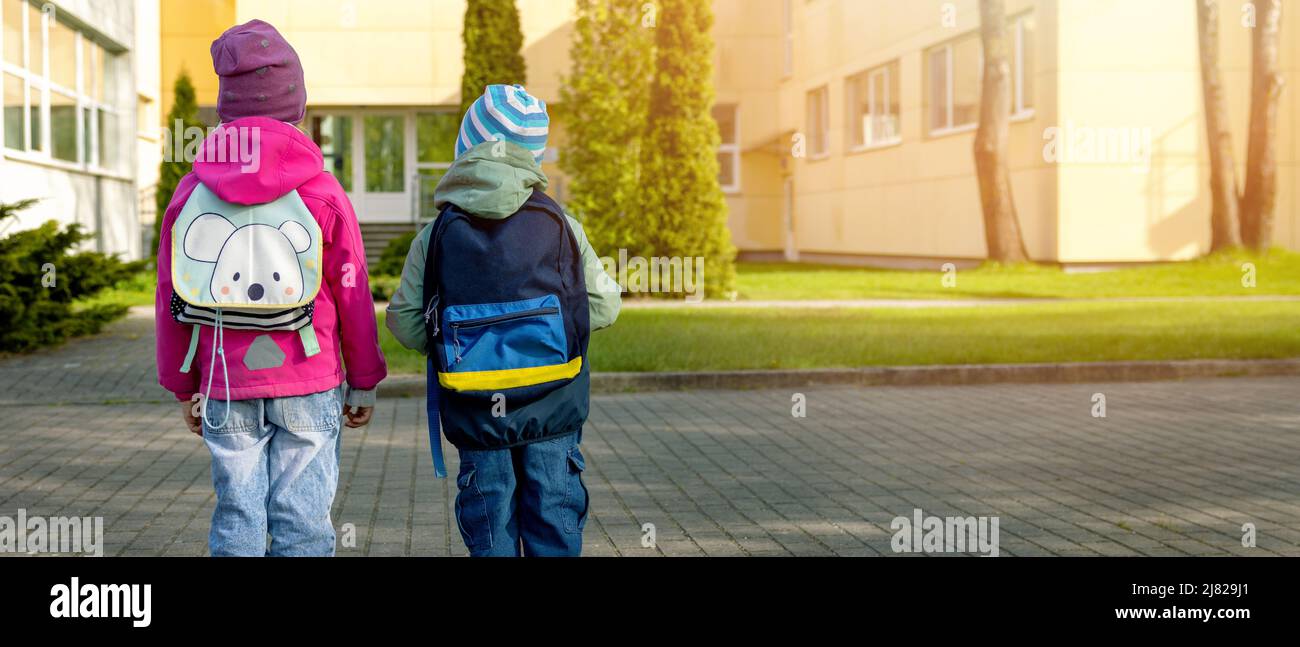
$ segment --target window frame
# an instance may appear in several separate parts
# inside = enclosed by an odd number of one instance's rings
[[[725,137],[721,137],[721,129],[717,154],[726,155],[731,159],[732,177],[733,181],[730,185],[719,182],[721,190],[725,193],[732,194],[741,192],[742,183],[741,170],[740,123],[739,125],[740,113],[739,104],[716,104],[713,109],[725,108],[731,110],[732,128],[732,144],[725,143]]]
[[[1034,105],[1025,106],[1024,81],[1026,75],[1024,43],[1024,29],[1026,20],[1035,16],[1033,10],[1014,15],[1009,19],[1012,24],[1014,32],[1013,82],[1014,86],[1011,109],[1011,120],[1022,120],[1032,118],[1035,112]]]
[[[457,116],[456,109],[451,107],[433,107],[431,108],[417,109],[414,113],[415,126],[417,130],[416,145],[417,147],[415,169],[417,173],[421,170],[446,170],[450,168],[454,161],[442,162],[424,162],[419,160],[419,152],[418,148],[419,142],[418,136],[419,118],[422,115],[450,115],[454,118]]]
[[[851,124],[846,129],[846,142],[850,153],[866,151],[895,146],[903,143],[901,115],[901,85],[900,60],[896,58],[861,70],[845,78],[846,96],[845,108],[846,114],[846,123]],[[856,85],[860,79],[865,79],[867,95],[866,99],[867,115],[875,119],[876,96],[874,79],[883,75],[884,100],[880,103],[887,112],[891,99],[899,99],[899,113],[886,113],[895,117],[897,133],[893,137],[868,140],[867,130],[863,129],[863,136],[861,141],[856,140],[853,124],[861,117],[855,113],[855,105],[858,99]],[[892,83],[894,74],[899,74],[899,97],[892,96]]]
[[[415,163],[413,174],[415,185],[412,191],[412,199],[414,203],[413,212],[416,219],[422,222],[433,219],[423,217],[423,206],[420,202],[423,196],[425,176],[421,171],[442,171],[438,175],[439,183],[454,162],[454,154],[452,161],[444,162],[430,162],[420,161],[419,152],[419,123],[421,115],[449,115],[455,120],[458,116],[457,108],[448,106],[435,106],[414,110],[412,120],[415,136],[415,149],[414,153]]]
[[[937,138],[955,134],[970,132],[978,128],[978,116],[974,122],[959,125],[955,125],[955,82],[954,65],[956,61],[954,56],[955,44],[973,36],[978,43],[978,31],[971,31],[925,50],[925,90],[928,94],[933,87],[934,72],[933,67],[933,54],[943,51],[945,59],[945,112],[946,116],[945,125],[937,128],[930,123],[935,97],[927,96],[925,106],[926,131],[929,138]],[[978,68],[982,70],[983,65],[982,42],[979,49],[979,63]],[[982,93],[982,79],[978,79],[980,85]]]
[[[973,35],[978,42],[978,31],[971,31],[924,50],[925,92],[929,93],[932,87],[931,80],[934,74],[931,55],[940,51],[945,52],[946,92],[946,126],[934,129],[929,122],[934,97],[927,96],[925,106],[926,131],[930,139],[972,131],[978,129],[978,118],[971,124],[954,125],[954,107],[953,98],[955,91],[954,58],[955,44]],[[1012,71],[1009,121],[1018,122],[1032,119],[1036,113],[1033,105],[1025,106],[1024,81],[1026,76],[1024,30],[1026,20],[1034,17],[1034,10],[1029,10],[1008,18],[1008,26],[1012,30],[1013,50],[1010,63]],[[981,41],[979,49],[979,68],[981,73],[978,81],[982,90],[983,51]]]
[[[807,133],[807,158],[811,161],[823,160],[830,157],[832,144],[830,120],[831,115],[830,104],[829,83],[824,83],[807,91],[805,101],[806,105],[805,124],[805,129]],[[814,140],[812,113],[812,100],[818,94],[822,95],[820,106],[821,125],[823,130],[820,137]],[[821,143],[823,147],[819,152],[814,146],[814,141]]]
[[[0,59],[0,73],[11,75],[19,80],[23,97],[22,114],[22,142],[9,142],[0,131],[0,154],[7,158],[49,165],[70,170],[117,177],[127,177],[130,172],[122,168],[104,166],[99,138],[99,112],[112,119],[121,119],[123,112],[113,102],[113,93],[109,88],[107,69],[116,53],[99,40],[71,22],[59,21],[57,16],[42,10],[28,0],[19,0],[21,28],[20,44],[22,59],[21,65]],[[53,126],[51,120],[51,100],[53,93],[73,101],[76,154],[75,162],[55,157],[53,150]],[[70,88],[53,80],[51,66],[51,20],[73,32],[74,87]],[[97,98],[86,77],[86,58],[92,52],[91,45],[98,47],[103,100]],[[40,96],[38,115],[39,132],[32,136],[33,96]],[[41,56],[41,73],[33,72],[33,52]],[[31,43],[34,27],[42,42],[35,46]],[[34,26],[31,22],[34,17],[40,20],[40,26]],[[7,5],[0,3],[0,15]]]

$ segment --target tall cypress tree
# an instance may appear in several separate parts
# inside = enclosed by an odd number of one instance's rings
[[[514,0],[468,0],[463,26],[464,66],[461,87],[461,115],[465,113],[474,100],[481,96],[485,87],[492,84],[526,84],[526,67],[521,52],[523,41],[519,13]]]
[[[575,28],[571,48],[572,71],[563,81],[559,116],[564,123],[566,138],[559,165],[571,179],[567,207],[573,215],[583,221],[585,231],[594,248],[615,256],[617,249],[627,249],[631,256],[649,254],[646,224],[641,221],[639,174],[642,137],[646,123],[653,54],[652,30],[642,25],[643,0],[577,0]]]
[[[735,250],[727,226],[727,210],[718,179],[719,165],[716,154],[720,138],[711,110],[714,99],[712,60],[713,44],[710,30],[713,20],[710,0],[660,0],[658,25],[655,30],[656,70],[652,82],[646,135],[642,145],[641,198],[655,255],[687,258],[701,256],[705,258],[705,289],[710,296],[720,296],[733,291]]]
[[[170,139],[165,141],[171,145],[164,152],[164,160],[160,163],[159,180],[156,190],[156,212],[153,230],[153,241],[155,256],[160,236],[160,230],[165,211],[180,180],[192,170],[192,160],[185,159],[183,155],[177,160],[175,150],[182,149],[187,128],[203,126],[198,117],[199,112],[194,87],[187,72],[182,70],[174,83],[173,94],[173,102],[164,126],[170,134]],[[176,145],[177,137],[182,143],[181,147]]]

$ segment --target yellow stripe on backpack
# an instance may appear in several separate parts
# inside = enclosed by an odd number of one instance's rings
[[[578,356],[568,363],[537,367],[453,373],[439,372],[438,376],[440,385],[445,388],[459,392],[499,390],[536,385],[548,382],[572,378],[580,372],[582,367],[582,357]]]

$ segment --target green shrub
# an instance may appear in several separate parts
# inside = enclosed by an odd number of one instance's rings
[[[417,232],[412,231],[401,235],[390,241],[381,254],[380,259],[370,270],[372,275],[378,275],[401,276],[406,257]]]
[[[107,323],[124,314],[127,307],[121,304],[78,305],[73,303],[125,280],[144,266],[142,262],[126,263],[112,256],[96,252],[77,252],[73,248],[90,237],[74,224],[61,229],[56,221],[49,221],[36,228],[14,232],[0,240],[0,351],[24,351],[59,343],[71,337],[96,333]],[[0,203],[0,222],[35,204],[33,199],[10,204]]]
[[[727,209],[718,178],[719,163],[715,153],[721,135],[710,113],[714,100],[711,29],[713,24],[711,3],[706,0],[661,0],[655,33],[656,67],[651,85],[647,126],[642,145],[641,175],[644,185],[639,198],[654,255],[670,257],[705,257],[707,265],[705,288],[710,297],[728,296],[734,289],[736,252],[727,225]]]
[[[563,120],[566,136],[559,163],[570,179],[566,208],[581,221],[589,241],[600,254],[617,257],[619,249],[628,249],[628,256],[651,256],[647,222],[641,202],[643,193],[640,172],[641,145],[647,119],[650,85],[654,69],[653,30],[642,26],[644,0],[577,0],[575,24],[570,55],[572,65],[561,89],[561,101],[552,114]]]
[[[372,297],[375,301],[388,301],[396,291],[400,283],[400,277],[391,275],[370,275],[369,280]]]

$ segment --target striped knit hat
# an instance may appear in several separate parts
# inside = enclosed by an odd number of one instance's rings
[[[521,85],[489,85],[482,96],[476,99],[464,116],[456,143],[455,152],[457,159],[472,147],[489,141],[507,141],[518,145],[530,151],[540,161],[546,148],[549,120],[545,102],[528,94]]]

